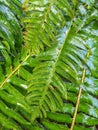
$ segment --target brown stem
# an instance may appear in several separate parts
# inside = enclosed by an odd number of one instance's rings
[[[75,110],[72,122],[70,129],[71,130],[73,130],[74,127],[77,114],[79,105],[80,104],[80,100],[82,92],[82,87],[80,87],[77,99]],[[81,81],[83,84],[85,76],[86,72],[86,69],[84,69],[83,72]]]

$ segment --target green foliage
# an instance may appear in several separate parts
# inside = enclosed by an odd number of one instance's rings
[[[98,43],[97,45],[98,37],[98,29],[97,25],[98,21],[98,7],[97,0],[79,0],[81,1],[73,0],[27,0],[22,3],[21,0],[1,0],[0,3],[0,130],[11,130],[9,129],[18,130],[69,130],[96,130],[98,123],[98,66],[97,62],[98,56]],[[72,126],[72,121],[73,123],[73,129]],[[75,115],[75,111],[76,113],[76,118]],[[79,101],[78,103],[77,98]]]

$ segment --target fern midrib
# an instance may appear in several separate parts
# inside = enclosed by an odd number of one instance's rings
[[[75,125],[76,117],[77,115],[80,102],[80,100],[82,93],[82,89],[84,89],[80,86],[78,95],[76,104],[74,113],[73,118],[71,125],[70,130],[73,130]],[[84,67],[81,80],[81,84],[83,84],[85,79],[86,73],[86,69]],[[87,54],[86,57],[89,58],[91,50],[92,49],[90,49]]]
[[[82,86],[81,88],[80,86],[78,95],[75,109],[73,118],[70,130],[73,130],[74,127],[77,114],[79,105],[80,104],[80,100],[82,92]],[[84,69],[83,72],[81,82],[83,85],[85,77],[86,73],[86,69]]]
[[[23,5],[27,4],[29,1],[30,0],[24,0]]]
[[[30,54],[28,54],[24,60],[11,72],[5,79],[1,84],[0,87],[0,89],[3,87],[8,80],[8,79],[12,77],[13,75],[14,74],[18,71],[23,64],[30,56]]]
[[[61,48],[58,55],[56,60],[55,61],[53,65],[53,67],[49,76],[49,79],[47,80],[47,84],[46,84],[44,92],[42,97],[40,101],[39,100],[39,105],[37,109],[36,110],[36,111],[33,116],[32,119],[32,123],[34,121],[36,117],[39,112],[40,109],[43,104],[43,102],[47,93],[49,87],[52,81],[52,79],[54,75],[56,69],[56,65],[58,62],[63,49],[66,42],[68,36],[70,32],[72,24],[73,24],[73,19],[72,19],[68,30],[65,32],[65,37],[64,42],[61,44]]]
[[[53,0],[50,0],[50,2],[49,7],[48,7],[46,12],[43,14],[43,18],[39,26],[38,25],[38,30],[44,29],[42,28],[45,26],[47,17],[48,17],[49,12],[50,13],[53,2]],[[29,1],[30,0],[27,0],[26,3],[26,5]],[[25,6],[25,3],[22,5]],[[39,31],[38,31],[39,33],[41,32]],[[37,35],[38,37],[38,34]]]
[[[45,14],[41,25],[42,25],[42,29],[44,27],[45,23],[46,20],[48,15],[51,10],[52,5],[53,1],[54,0],[50,0],[50,4]]]

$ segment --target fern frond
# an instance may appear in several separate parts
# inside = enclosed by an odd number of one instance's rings
[[[1,27],[0,32],[0,129],[8,129],[21,130],[25,128],[29,129],[30,126],[32,129],[32,126],[30,122],[30,118],[31,110],[29,105],[24,100],[24,95],[26,91],[27,87],[25,80],[21,79],[19,79],[17,72],[23,64],[26,61],[24,61],[20,63],[19,58],[18,60],[17,57],[19,57],[19,50],[21,50],[22,42],[22,32],[19,20],[17,19],[21,17],[20,15],[21,13],[21,4],[19,1],[15,0],[12,1],[8,0],[1,0],[0,3],[0,29]],[[14,81],[15,82],[11,82],[13,77]],[[18,61],[18,67],[16,67],[17,65],[17,64]],[[16,63],[15,61],[16,61],[17,58],[17,61]],[[21,125],[21,126],[19,125],[20,123]],[[20,12],[19,10],[20,8]],[[28,114],[28,118],[27,116]]]
[[[31,78],[30,82],[31,82],[28,89],[28,94],[26,99],[28,102],[32,107],[33,111],[32,120],[36,119],[36,117],[41,117],[45,116],[46,118],[46,111],[51,111],[53,112],[60,108],[63,104],[63,99],[65,99],[66,95],[66,83],[75,83],[77,87],[78,85],[78,90],[79,92],[79,87],[83,86],[85,79],[88,75],[92,75],[93,68],[94,69],[95,69],[93,65],[93,59],[90,58],[96,54],[93,54],[93,47],[96,46],[97,40],[95,35],[95,38],[91,32],[91,36],[89,33],[91,39],[90,40],[87,34],[88,34],[89,27],[94,28],[90,26],[89,25],[89,24],[93,26],[92,23],[92,17],[90,21],[89,18],[90,20],[89,12],[87,16],[85,16],[84,22],[82,19],[82,15],[79,19],[76,14],[75,19],[72,19],[72,22],[69,27],[67,24],[65,27],[57,37],[58,45],[56,45],[50,49],[49,49],[45,52],[40,54],[37,58],[38,59],[40,63],[35,67],[33,71],[33,75]],[[69,100],[74,102],[75,103],[76,101],[75,96],[72,92],[73,97]],[[83,75],[82,74],[85,69],[86,73],[87,74]],[[97,23],[95,22],[94,26]],[[93,42],[93,40],[96,41],[96,42]],[[96,122],[95,126],[98,123]],[[78,108],[77,106],[77,110],[78,112]],[[91,45],[92,42],[92,47]],[[81,96],[82,92],[80,95]],[[79,101],[80,103],[80,98]]]
[[[24,3],[23,8],[25,8],[25,13],[26,17],[21,21],[23,21],[25,26],[24,39],[25,46],[29,49],[31,49],[34,54],[39,54],[40,51],[47,47],[51,47],[52,45],[57,43],[56,36],[58,35],[59,31],[59,30],[63,28],[66,22],[65,15],[66,15],[69,17],[73,17],[73,11],[71,5],[66,1],[65,0],[61,2],[62,1],[53,0],[43,1],[45,0],[38,1],[40,0],[34,1],[36,0],[30,0],[32,1],[28,1],[28,3]],[[65,14],[63,13],[67,13]],[[68,13],[68,15],[67,14]]]
[[[21,0],[0,0],[0,29],[1,27],[0,34],[0,129],[5,130],[13,129],[16,130],[24,130],[22,129],[31,130],[74,130],[96,130],[98,123],[98,67],[97,63],[98,55],[98,33],[97,35],[98,29],[97,25],[98,19],[98,5],[96,0],[93,1],[89,0],[86,1],[82,0],[78,1],[74,0],[28,0],[22,5],[24,12],[22,12],[21,4]],[[23,27],[24,42],[22,42],[22,29]],[[22,17],[22,23],[19,22]]]

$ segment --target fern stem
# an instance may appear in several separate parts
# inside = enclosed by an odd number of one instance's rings
[[[70,130],[73,130],[74,127],[77,114],[79,105],[82,92],[82,88],[80,88],[78,96],[76,105],[74,114],[71,126]]]
[[[82,92],[82,87],[80,87],[77,99],[75,110],[72,122],[70,130],[73,130],[74,127],[77,114],[79,105]],[[86,69],[84,69],[83,72],[81,81],[83,84],[85,76],[86,72]]]
[[[29,1],[30,0],[24,0],[23,5],[27,4]]]
[[[42,25],[42,29],[44,26],[49,13],[51,10],[52,5],[53,1],[54,0],[50,0],[49,8],[47,10],[45,14],[41,25]]]
[[[23,64],[30,56],[30,55],[31,54],[27,55],[25,59],[12,71],[5,79],[2,83],[1,82],[0,89],[1,89],[10,77],[16,72],[17,72],[17,71]]]
[[[82,88],[81,85],[79,91],[78,95],[75,109],[73,118],[72,123],[70,129],[71,130],[73,130],[75,123],[78,110],[79,104],[80,104],[80,100],[82,92]],[[81,83],[82,85],[84,82],[84,81],[86,73],[86,69],[84,69],[82,74]],[[91,49],[90,48],[86,56],[88,58],[89,57],[91,53]]]

